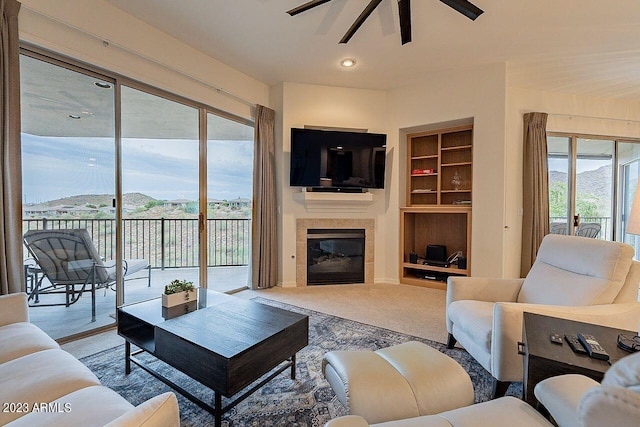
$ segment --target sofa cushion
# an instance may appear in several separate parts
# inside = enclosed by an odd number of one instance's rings
[[[25,403],[30,407],[37,403],[50,402],[79,389],[94,385],[100,385],[99,380],[88,368],[68,353],[60,349],[49,349],[23,356],[0,365],[0,376],[2,383],[0,390],[0,402],[16,402]],[[25,413],[11,412],[0,412],[0,426],[25,415]]]
[[[636,352],[619,360],[610,367],[607,371],[602,382],[602,386],[615,386],[627,388],[640,394],[640,352]]]
[[[444,412],[438,415],[449,421],[452,426],[461,427],[473,426],[474,427],[514,426],[523,427],[540,427],[542,426],[553,427],[539,412],[521,400],[514,397],[508,396],[458,409],[452,411]]]
[[[151,427],[173,427],[180,424],[178,404],[175,394],[171,392],[167,392],[148,400],[137,406],[111,422],[105,425],[105,427],[126,427],[130,426]]]
[[[535,261],[522,286],[516,302],[525,303],[575,306],[581,306],[612,303],[620,291],[631,266],[634,253],[634,249],[627,244],[583,237],[554,235],[550,235],[544,237]]]
[[[129,402],[112,390],[103,386],[89,386],[70,393],[52,401],[40,411],[32,411],[28,414],[23,416],[8,424],[7,427],[58,426],[81,426],[85,427],[102,426],[121,416],[134,408]]]
[[[473,385],[468,374],[455,360],[423,343],[415,341],[411,341],[401,344],[374,351],[382,357],[402,375],[411,387],[417,404],[420,415],[429,415],[473,404],[474,400],[474,392]]]
[[[342,403],[351,413],[365,417],[370,423],[402,418],[413,417],[421,415],[411,387],[404,377],[398,373],[396,369],[383,358],[371,350],[353,350],[351,351],[331,351],[325,354],[322,363],[323,374]]]
[[[456,329],[461,331],[465,334],[475,338],[474,341],[487,352],[491,353],[491,339],[493,319],[493,311],[495,303],[491,302],[467,300],[453,301],[447,308],[447,315]]]
[[[8,324],[4,326],[0,326],[0,364],[38,351],[50,349],[60,349],[59,345],[45,333],[33,324],[25,322]]]
[[[393,421],[371,425],[371,427],[453,427],[449,421],[439,415],[426,415],[423,416]],[[348,426],[352,427],[356,426]]]
[[[540,382],[535,386],[534,394],[537,399],[547,410],[552,415],[554,420],[561,426],[566,427],[579,427],[578,418],[578,406],[582,397],[586,391],[592,388],[600,386],[598,382],[586,376],[575,374],[567,374],[550,377]]]

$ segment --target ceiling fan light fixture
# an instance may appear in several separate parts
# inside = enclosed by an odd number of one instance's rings
[[[479,8],[467,0],[439,0],[443,3],[449,6],[460,13],[472,20],[477,19],[484,11]]]
[[[411,30],[411,13],[410,0],[397,0],[399,13],[402,46],[412,41]],[[371,0],[365,8],[347,31],[339,42],[341,44],[346,44],[354,35],[371,14],[383,0]],[[468,0],[438,0],[472,20],[476,19],[485,12],[473,4]],[[287,12],[289,15],[294,16],[331,1],[332,0],[311,0]]]
[[[340,65],[345,68],[351,68],[355,66],[356,64],[356,60],[352,58],[346,58],[340,61]]]

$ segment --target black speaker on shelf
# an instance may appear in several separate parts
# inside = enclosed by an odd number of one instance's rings
[[[457,258],[458,269],[466,269],[467,267],[467,259],[464,257],[461,256]]]
[[[409,256],[409,262],[413,264],[417,264],[418,260],[418,256],[417,253],[413,252],[411,252]]]

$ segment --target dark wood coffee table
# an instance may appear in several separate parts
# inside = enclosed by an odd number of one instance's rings
[[[291,378],[295,380],[295,354],[308,344],[308,316],[212,291],[200,290],[198,310],[167,320],[163,319],[160,298],[118,307],[118,332],[125,340],[125,373],[131,373],[131,361],[214,415],[216,426],[220,426],[222,415],[276,376],[287,369],[291,368]],[[203,401],[171,381],[134,355],[144,351],[149,353],[214,391],[213,405]],[[222,396],[231,397],[251,385],[247,390],[223,407]],[[141,349],[131,353],[131,343]],[[266,373],[270,374],[257,384],[253,384]]]
[[[530,313],[524,313],[523,331],[524,351],[524,401],[537,408],[537,400],[534,395],[534,389],[536,384],[549,377],[566,374],[581,374],[600,382],[606,371],[610,366],[609,362],[592,358],[586,355],[574,353],[564,339],[564,335],[575,335],[582,333],[593,335],[604,348],[610,356],[610,362],[613,363],[619,359],[631,354],[617,347],[617,335],[622,334],[636,335],[635,332],[536,314]],[[554,344],[550,340],[550,335],[556,333],[563,337],[563,345]]]

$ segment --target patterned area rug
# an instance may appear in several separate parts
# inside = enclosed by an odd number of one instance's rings
[[[329,420],[347,413],[322,375],[321,364],[323,355],[330,350],[378,349],[412,340],[421,341],[453,358],[468,372],[474,385],[476,403],[489,400],[491,389],[491,376],[463,349],[447,350],[444,344],[333,316],[262,298],[255,298],[254,301],[309,315],[309,345],[297,354],[297,380],[291,380],[288,369],[279,375],[223,416],[223,426],[288,427],[321,427]],[[150,398],[171,389],[163,383],[133,364],[131,375],[124,375],[124,344],[81,359],[98,377],[104,385],[113,389],[133,404],[137,405]],[[146,354],[142,353],[139,357],[201,399],[208,402],[213,402],[213,392],[207,389],[163,363]],[[177,393],[179,403],[182,426],[196,426],[213,425],[213,416]],[[520,396],[523,386],[519,383],[511,386],[506,394]]]

